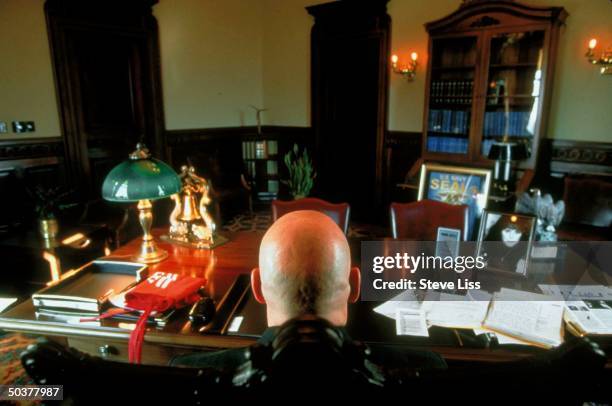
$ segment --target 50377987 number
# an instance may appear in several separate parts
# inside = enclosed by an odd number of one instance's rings
[[[0,401],[11,400],[63,400],[63,385],[0,385]]]

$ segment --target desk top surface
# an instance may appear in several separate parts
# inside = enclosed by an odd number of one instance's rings
[[[511,359],[529,354],[540,350],[526,346],[500,347],[494,348],[471,332],[431,327],[429,338],[396,336],[394,322],[373,312],[374,302],[359,302],[349,308],[350,319],[347,328],[354,338],[371,342],[382,342],[432,349],[451,359],[481,360],[490,361]],[[247,274],[258,264],[258,250],[264,232],[248,232],[225,233],[230,238],[228,242],[211,250],[198,250],[159,241],[160,247],[168,251],[169,257],[163,262],[149,266],[150,272],[163,271],[207,278],[207,294],[217,302],[222,300],[239,275]],[[106,319],[94,324],[70,323],[37,319],[32,301],[27,300],[12,308],[0,316],[0,327],[6,330],[65,337],[94,337],[127,340],[133,324]],[[217,320],[216,326],[204,332],[193,331],[189,322],[184,314],[173,317],[164,328],[151,328],[145,337],[145,341],[163,345],[228,348],[249,345],[257,338],[253,336],[230,335],[217,327],[228,324],[230,320]],[[113,252],[107,259],[129,260],[141,241],[136,239]],[[358,256],[360,240],[350,240],[354,263]],[[264,306],[253,311],[258,317],[265,318]],[[161,230],[155,230],[156,237],[161,234]]]

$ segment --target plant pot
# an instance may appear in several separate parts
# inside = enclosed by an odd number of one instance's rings
[[[54,239],[57,235],[59,230],[59,226],[57,220],[58,219],[40,219],[39,222],[39,230],[44,239]]]
[[[306,195],[298,194],[294,195],[293,196],[294,200],[298,200],[306,197]]]

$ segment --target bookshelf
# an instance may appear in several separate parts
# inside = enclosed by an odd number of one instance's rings
[[[279,166],[282,162],[282,158],[279,153],[278,142],[276,139],[248,139],[242,141],[242,156],[245,168],[245,176],[252,188],[256,198],[260,201],[270,201],[276,199],[278,195],[280,186]]]
[[[429,57],[427,69],[422,156],[424,160],[469,163],[481,166],[491,166],[487,156],[492,143],[503,139],[526,144],[531,158],[521,163],[521,169],[535,169],[539,141],[546,133],[546,124],[550,101],[554,63],[560,26],[568,14],[560,7],[532,7],[513,1],[472,0],[464,2],[453,14],[425,25],[429,35]]]

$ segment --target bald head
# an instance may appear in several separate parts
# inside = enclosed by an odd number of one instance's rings
[[[350,267],[351,260],[348,243],[342,231],[331,218],[324,214],[314,211],[295,211],[282,216],[269,228],[262,241],[259,254],[259,268],[253,271],[252,286],[256,298],[267,305],[268,325],[279,325],[291,318],[306,314],[313,314],[327,319],[338,326],[346,323],[348,301],[357,299],[359,286],[359,271]]]

